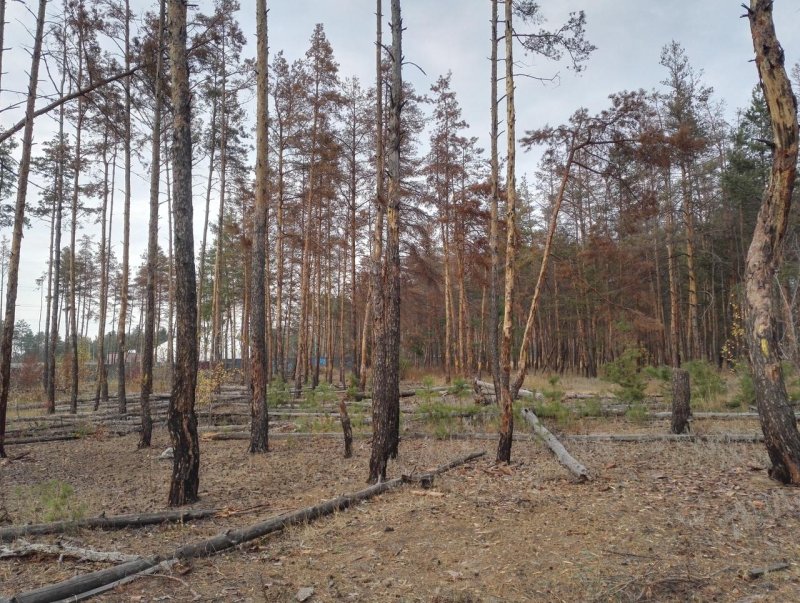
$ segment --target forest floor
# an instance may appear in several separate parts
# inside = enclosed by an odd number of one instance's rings
[[[160,573],[142,577],[95,598],[99,601],[294,601],[314,589],[308,601],[426,601],[449,602],[506,601],[800,601],[800,497],[797,489],[783,487],[766,477],[768,460],[763,444],[704,442],[659,442],[637,443],[564,441],[575,457],[588,467],[594,479],[576,484],[545,447],[534,441],[515,441],[511,466],[494,465],[494,440],[444,439],[440,425],[428,427],[433,437],[403,439],[398,460],[390,465],[390,478],[429,469],[472,451],[487,450],[487,456],[438,476],[429,490],[410,483],[336,514],[262,538],[215,556],[193,560]],[[247,441],[215,441],[206,430],[201,440],[200,501],[194,507],[224,509],[214,519],[117,531],[75,530],[64,535],[29,537],[32,542],[67,542],[83,548],[140,555],[168,554],[178,546],[364,488],[370,447],[366,437],[356,437],[353,458],[343,459],[341,441],[328,437],[273,439],[268,455],[247,455]],[[172,463],[158,458],[169,442],[165,427],[155,429],[152,449],[136,450],[137,435],[112,436],[100,429],[76,441],[9,445],[10,458],[0,461],[0,524],[38,522],[52,506],[88,517],[164,509]],[[13,595],[109,565],[37,555],[19,559],[0,559],[0,597]],[[558,424],[546,421],[556,433],[667,433],[668,421],[632,421],[628,418],[585,417]],[[757,433],[756,421],[696,421],[695,432]],[[73,488],[55,502],[43,495],[41,484],[55,479]],[[790,567],[752,580],[747,571],[785,561]],[[455,431],[492,431],[468,418],[448,428]],[[403,426],[410,433],[422,430],[410,417]],[[530,433],[525,424],[516,424],[517,434]]]

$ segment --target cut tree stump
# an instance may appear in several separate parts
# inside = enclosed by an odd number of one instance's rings
[[[522,413],[527,422],[530,424],[534,431],[544,442],[553,453],[561,464],[565,466],[576,478],[580,482],[588,481],[590,476],[588,470],[572,456],[561,443],[539,420],[533,411],[529,409],[523,409]]]
[[[24,536],[62,533],[68,530],[79,528],[97,528],[109,530],[160,524],[170,522],[185,522],[212,517],[220,511],[216,509],[172,510],[152,513],[136,514],[129,514],[105,517],[96,517],[70,521],[62,521],[49,523],[11,526],[0,528],[0,542],[13,540]]]
[[[690,432],[691,411],[690,402],[690,377],[688,371],[676,367],[672,372],[672,403],[671,432],[674,434],[681,434]]]
[[[401,477],[378,483],[355,493],[341,496],[326,502],[275,517],[248,527],[225,531],[209,539],[181,546],[168,556],[155,556],[138,559],[110,568],[78,576],[62,582],[13,596],[9,603],[49,603],[65,599],[74,600],[82,598],[87,591],[102,591],[106,585],[117,583],[125,578],[148,571],[167,560],[184,559],[212,555],[243,543],[283,529],[288,526],[304,523],[349,507],[355,504],[419,479]],[[458,458],[422,475],[432,477],[485,455],[485,450]]]

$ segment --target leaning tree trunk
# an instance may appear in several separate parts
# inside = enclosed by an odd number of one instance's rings
[[[151,447],[152,419],[150,405],[150,397],[153,387],[154,346],[155,334],[155,305],[156,272],[158,259],[158,224],[159,188],[161,161],[160,152],[161,130],[163,54],[163,35],[165,20],[165,0],[160,0],[155,90],[155,103],[152,136],[152,151],[150,193],[150,206],[146,274],[146,302],[141,384],[141,431],[138,447],[143,448]]]
[[[169,0],[168,18],[169,28],[172,98],[174,116],[172,157],[173,161],[174,255],[176,263],[176,281],[177,346],[174,378],[168,416],[168,426],[174,451],[174,459],[169,498],[169,506],[178,506],[198,500],[199,478],[199,445],[195,407],[195,393],[197,377],[197,341],[196,337],[197,317],[193,235],[191,114],[186,37],[187,0]]]
[[[19,271],[19,264],[28,180],[30,170],[33,141],[33,124],[38,82],[38,76],[47,0],[39,0],[36,30],[32,52],[31,66],[26,107],[26,115],[21,156],[19,163],[19,174],[9,266],[5,313],[0,348],[0,458],[6,458],[4,447],[7,408],[10,385],[10,374]]]
[[[266,402],[268,369],[265,316],[266,310],[265,269],[268,190],[268,142],[267,135],[268,113],[268,40],[266,0],[256,0],[257,37],[257,57],[256,61],[257,93],[256,193],[254,214],[250,316],[251,358],[251,436],[249,448],[250,453],[266,452],[268,448],[268,419]]]
[[[790,405],[782,374],[778,335],[773,309],[774,277],[780,262],[781,248],[786,231],[797,168],[798,148],[797,103],[784,67],[784,53],[776,37],[772,15],[772,0],[751,0],[748,13],[759,75],[771,120],[774,146],[772,170],[757,219],[752,241],[747,255],[745,290],[747,317],[747,334],[758,409],[766,445],[772,464],[769,475],[784,483],[800,484],[800,438],[793,409]]]

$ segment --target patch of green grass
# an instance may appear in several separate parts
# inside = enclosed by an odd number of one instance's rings
[[[433,402],[424,402],[418,405],[415,411],[415,416],[419,419],[434,419],[432,420],[440,419],[453,418],[457,416],[473,416],[479,414],[485,410],[481,407],[472,405],[471,406],[452,405],[439,401]]]
[[[548,387],[542,389],[542,394],[548,402],[561,402],[563,399],[564,392],[560,385],[560,375],[553,375],[548,378]]]
[[[648,411],[646,407],[640,404],[632,404],[625,413],[625,417],[630,421],[636,423],[643,423],[647,420],[648,416]]]
[[[594,397],[583,401],[576,406],[576,413],[582,417],[600,417],[604,415],[601,399]]]
[[[433,391],[434,385],[434,380],[432,376],[427,375],[422,378],[422,387],[415,391],[415,396],[420,399],[427,403],[431,402],[436,392]]]
[[[559,401],[545,401],[534,404],[534,413],[540,418],[546,418],[554,420],[560,426],[565,427],[571,424],[574,420],[574,416],[570,409],[566,407]],[[520,421],[525,420],[520,416]]]

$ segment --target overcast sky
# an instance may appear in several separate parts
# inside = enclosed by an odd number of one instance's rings
[[[570,11],[585,10],[587,17],[587,37],[597,48],[583,73],[576,75],[560,66],[518,55],[522,64],[519,69],[541,78],[560,74],[557,83],[545,85],[528,79],[517,78],[517,132],[563,122],[582,105],[594,111],[604,108],[609,94],[623,90],[658,88],[666,73],[659,63],[661,48],[674,39],[683,45],[694,68],[703,72],[702,82],[715,90],[714,98],[725,101],[728,120],[734,122],[736,109],[747,105],[757,78],[747,20],[742,18],[741,0],[553,0],[540,2],[551,26],[562,22]],[[425,74],[408,65],[403,74],[421,92],[426,92],[438,76],[452,70],[452,84],[472,133],[488,148],[489,94],[489,28],[490,6],[488,0],[404,0],[402,6],[405,29],[403,42],[406,60],[418,64]],[[343,76],[358,76],[366,86],[373,83],[375,0],[269,0],[271,55],[282,48],[290,61],[304,54],[315,23],[323,23]],[[26,89],[32,16],[25,4],[35,10],[35,0],[8,3],[6,36],[0,109],[20,101],[14,92]],[[21,275],[17,319],[28,320],[35,332],[39,324],[40,292],[33,281],[46,269],[49,224],[34,219],[32,229],[26,231],[21,258]],[[776,27],[789,67],[800,60],[800,4],[795,0],[775,0]],[[147,196],[147,175],[140,170],[133,179],[131,259],[137,263],[146,246]],[[248,38],[245,56],[252,56],[255,49],[255,10],[252,0],[243,0],[239,19]],[[53,133],[52,121],[40,117],[35,126],[38,141]],[[21,109],[0,112],[0,126],[20,120]],[[520,155],[520,174],[535,170],[535,157]],[[199,186],[195,214],[196,232],[202,225]],[[120,256],[120,220],[115,216],[114,242]],[[201,11],[212,12],[212,2],[195,0]],[[136,15],[150,3],[131,0]],[[54,2],[50,13],[55,14],[62,3]],[[53,88],[44,80],[42,85],[48,93]],[[38,190],[32,185],[28,196],[35,196]],[[162,245],[166,247],[166,233],[161,230]],[[10,229],[1,232],[10,239]]]

